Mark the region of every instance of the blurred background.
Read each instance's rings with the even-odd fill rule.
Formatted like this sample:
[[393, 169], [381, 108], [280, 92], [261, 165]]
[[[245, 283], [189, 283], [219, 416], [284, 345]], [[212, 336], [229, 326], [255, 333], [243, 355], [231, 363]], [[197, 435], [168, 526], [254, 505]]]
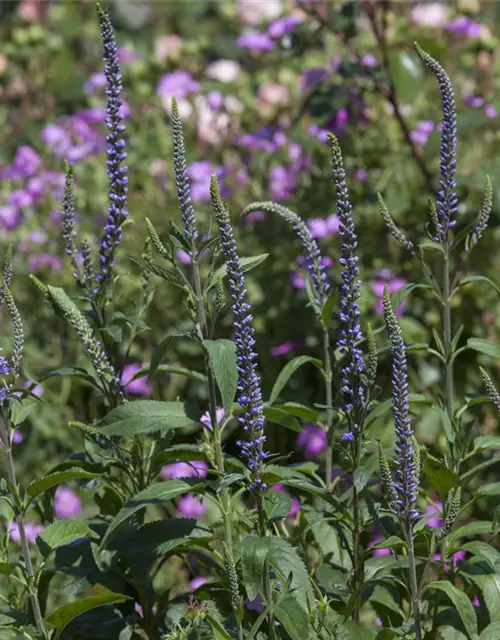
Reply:
[[[133, 315], [141, 289], [140, 272], [128, 256], [140, 257], [146, 237], [145, 216], [162, 232], [179, 217], [171, 168], [170, 108], [172, 95], [178, 99], [185, 128], [192, 188], [200, 227], [206, 235], [213, 229], [208, 188], [211, 173], [217, 174], [228, 202], [243, 256], [269, 253], [267, 259], [249, 274], [247, 284], [253, 304], [265, 398], [283, 364], [298, 354], [320, 355], [318, 325], [307, 302], [300, 245], [282, 220], [256, 213], [244, 220], [239, 217], [244, 206], [257, 199], [282, 202], [304, 217], [320, 244], [333, 282], [338, 282], [339, 237], [326, 134], [334, 131], [342, 143], [355, 214], [363, 279], [361, 304], [365, 321], [381, 328], [381, 296], [385, 283], [393, 291], [422, 278], [418, 265], [389, 237], [377, 209], [376, 194], [381, 191], [394, 218], [416, 240], [424, 238], [430, 199], [437, 185], [441, 105], [436, 81], [414, 53], [414, 40], [442, 62], [454, 82], [459, 113], [459, 230], [477, 216], [486, 174], [491, 176], [494, 188], [494, 208], [489, 231], [473, 255], [465, 273], [480, 273], [499, 281], [500, 97], [500, 3], [475, 0], [452, 2], [341, 2], [274, 0], [134, 2], [120, 0], [109, 4], [116, 31], [123, 74], [128, 148], [130, 222], [126, 225], [117, 267], [116, 306], [126, 315]], [[90, 1], [4, 1], [0, 2], [0, 244], [14, 246], [14, 293], [27, 327], [26, 381], [43, 400], [19, 432], [16, 456], [31, 477], [64, 457], [81, 438], [66, 427], [69, 419], [91, 420], [102, 412], [101, 399], [77, 377], [46, 376], [52, 371], [84, 360], [75, 338], [42, 302], [27, 274], [77, 295], [61, 239], [60, 204], [64, 179], [64, 158], [74, 165], [80, 236], [97, 248], [107, 214], [107, 180], [105, 170], [105, 101], [102, 50], [95, 4]], [[402, 303], [399, 312], [407, 343], [424, 344], [412, 352], [412, 391], [431, 395], [442, 373], [425, 351], [439, 322], [439, 308], [418, 289]], [[179, 291], [158, 280], [152, 310], [131, 351], [123, 382], [151, 358], [152, 351], [165, 335], [191, 328]], [[455, 297], [454, 326], [464, 325], [463, 342], [473, 335], [499, 341], [498, 294], [481, 283]], [[181, 394], [204, 409], [206, 389], [196, 377], [163, 372], [153, 380], [137, 379], [128, 386], [129, 394], [172, 399]], [[478, 364], [485, 364], [498, 382], [499, 363], [468, 351], [457, 364], [457, 392], [462, 396], [480, 392]], [[292, 380], [284, 396], [305, 404], [324, 401], [315, 369], [302, 368]], [[199, 349], [192, 341], [180, 339], [169, 350], [163, 362], [202, 371]], [[434, 444], [440, 427], [438, 413], [422, 407], [418, 428], [421, 441]], [[295, 432], [269, 427], [270, 448], [285, 453], [297, 448]], [[9, 350], [10, 323], [4, 313], [0, 334], [5, 351]], [[226, 312], [217, 337], [230, 337], [230, 314]], [[381, 364], [383, 396], [389, 395], [385, 362]], [[481, 429], [487, 433], [496, 422], [485, 412]]]

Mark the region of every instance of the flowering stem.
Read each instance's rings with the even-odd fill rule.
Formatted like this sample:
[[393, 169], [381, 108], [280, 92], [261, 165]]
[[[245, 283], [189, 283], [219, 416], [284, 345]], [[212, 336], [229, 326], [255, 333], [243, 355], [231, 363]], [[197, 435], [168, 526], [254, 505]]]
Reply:
[[327, 432], [328, 444], [326, 454], [325, 487], [330, 490], [332, 478], [333, 448], [333, 432], [332, 428], [333, 416], [332, 401], [333, 403], [332, 392], [332, 366], [330, 352], [330, 339], [328, 330], [325, 326], [323, 330], [324, 362], [325, 394], [327, 409]]
[[[361, 587], [363, 579], [363, 569], [361, 561], [361, 540], [360, 513], [359, 494], [354, 482], [353, 483], [353, 566], [353, 576], [354, 580], [353, 591], [356, 595], [353, 612], [353, 620], [359, 623], [361, 603]], [[355, 454], [355, 458], [354, 472], [359, 468], [361, 459], [361, 443], [359, 439], [354, 442]]]
[[415, 554], [414, 547], [413, 534], [411, 521], [408, 521], [406, 527], [404, 527], [408, 548], [409, 574], [411, 598], [414, 623], [415, 640], [421, 640], [422, 636], [419, 607], [419, 593], [417, 580]]
[[451, 357], [451, 345], [452, 341], [451, 318], [450, 278], [450, 268], [449, 251], [448, 246], [444, 247], [443, 274], [443, 321], [444, 343], [444, 354], [446, 363], [445, 368], [446, 400], [446, 410], [450, 418], [453, 419], [453, 399], [454, 393], [453, 370], [453, 360]]
[[[43, 639], [47, 637], [37, 591], [34, 573], [24, 523], [23, 512], [19, 508], [16, 517], [25, 565], [26, 573], [28, 580], [28, 592], [32, 607], [35, 624], [38, 632]], [[17, 492], [17, 483], [12, 452], [10, 432], [10, 422], [4, 407], [1, 411], [0, 431], [6, 462], [8, 479], [13, 490]]]
[[149, 640], [158, 640], [158, 631], [155, 624], [153, 609], [150, 607], [145, 584], [141, 582], [138, 587], [140, 604], [143, 612], [144, 630]]

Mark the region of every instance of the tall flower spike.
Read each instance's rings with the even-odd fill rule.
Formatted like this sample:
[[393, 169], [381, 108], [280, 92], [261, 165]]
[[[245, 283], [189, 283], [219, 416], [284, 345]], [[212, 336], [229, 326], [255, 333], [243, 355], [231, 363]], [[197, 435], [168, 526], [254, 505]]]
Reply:
[[458, 200], [456, 190], [457, 115], [457, 111], [453, 86], [446, 72], [440, 64], [415, 43], [417, 53], [426, 65], [434, 74], [438, 82], [441, 95], [443, 115], [440, 150], [440, 178], [437, 196], [437, 240], [444, 244], [449, 242], [449, 232], [455, 226], [458, 207]]
[[108, 144], [107, 153], [107, 171], [109, 179], [109, 196], [108, 217], [100, 247], [100, 271], [97, 277], [99, 291], [111, 280], [113, 267], [115, 263], [115, 253], [122, 236], [122, 225], [129, 215], [126, 208], [128, 187], [127, 167], [122, 165], [126, 157], [125, 148], [126, 144], [123, 135], [125, 129], [120, 111], [122, 106], [122, 77], [118, 57], [118, 52], [113, 28], [108, 12], [98, 6], [99, 17], [104, 51], [106, 86], [107, 103], [105, 124], [109, 132], [106, 138]]
[[315, 298], [315, 302], [318, 307], [322, 307], [326, 302], [331, 289], [326, 271], [321, 261], [321, 253], [318, 245], [315, 239], [313, 238], [307, 225], [296, 213], [286, 207], [273, 202], [255, 202], [246, 207], [241, 215], [244, 216], [255, 211], [263, 211], [273, 213], [278, 215], [290, 224], [299, 238], [302, 245], [306, 261], [306, 267], [312, 282]]
[[494, 405], [500, 414], [500, 394], [497, 389], [491, 378], [488, 374], [484, 369], [480, 367], [480, 370], [484, 385]]
[[247, 459], [252, 479], [250, 490], [255, 491], [263, 491], [267, 488], [261, 479], [264, 459], [268, 456], [264, 450], [264, 426], [263, 403], [259, 377], [257, 373], [255, 346], [255, 333], [252, 323], [251, 309], [247, 299], [243, 270], [239, 256], [227, 208], [221, 197], [216, 178], [212, 175], [211, 186], [212, 206], [220, 228], [220, 240], [227, 267], [228, 285], [232, 303], [234, 334], [234, 340], [236, 347], [238, 379], [238, 395], [237, 400], [242, 409], [239, 421], [247, 435], [247, 440], [238, 442], [243, 457]]
[[[4, 259], [3, 274], [3, 280], [7, 287], [11, 286], [13, 274], [12, 261], [12, 245], [9, 245], [7, 248]], [[0, 305], [4, 303], [4, 295], [3, 286], [0, 286]]]
[[73, 301], [69, 298], [63, 290], [59, 288], [43, 285], [43, 289], [37, 282], [38, 287], [46, 297], [55, 310], [61, 315], [76, 332], [81, 342], [86, 350], [94, 368], [99, 376], [109, 387], [115, 395], [121, 398], [124, 394], [118, 377], [102, 345], [95, 336], [93, 331], [85, 316], [80, 311]]
[[493, 200], [493, 194], [491, 181], [488, 175], [486, 176], [484, 193], [475, 227], [472, 233], [471, 233], [466, 251], [469, 252], [479, 241], [487, 227], [492, 208]]
[[416, 517], [417, 513], [415, 506], [418, 494], [419, 477], [418, 460], [418, 455], [415, 451], [409, 405], [408, 372], [406, 351], [402, 332], [397, 320], [391, 304], [388, 288], [386, 286], [383, 297], [384, 317], [390, 340], [393, 359], [392, 376], [392, 394], [396, 439], [395, 455], [396, 469], [394, 487], [397, 493], [397, 498], [392, 501], [392, 509], [402, 517], [412, 519]]
[[377, 194], [378, 204], [379, 211], [388, 229], [397, 241], [413, 255], [415, 255], [415, 247], [413, 242], [409, 239], [404, 231], [399, 227], [397, 225], [391, 215], [381, 195], [382, 194]]
[[174, 171], [180, 211], [184, 227], [184, 235], [189, 243], [193, 244], [198, 236], [196, 224], [195, 214], [187, 172], [186, 155], [182, 123], [179, 113], [176, 98], [172, 98], [172, 127]]
[[72, 167], [67, 161], [65, 164], [65, 182], [64, 193], [62, 203], [62, 235], [64, 242], [64, 251], [70, 257], [75, 272], [73, 277], [78, 278], [77, 252], [74, 244], [74, 240], [77, 234], [76, 229], [76, 215], [74, 201], [74, 194], [73, 190], [74, 182]]
[[347, 185], [341, 149], [336, 137], [330, 133], [329, 138], [331, 147], [333, 176], [337, 199], [337, 212], [340, 224], [339, 231], [342, 240], [339, 262], [341, 266], [340, 303], [339, 320], [340, 329], [337, 345], [343, 357], [340, 375], [340, 388], [350, 430], [342, 438], [346, 441], [353, 441], [358, 435], [358, 425], [355, 418], [363, 408], [365, 401], [365, 390], [361, 381], [361, 374], [366, 370], [361, 350], [356, 344], [363, 338], [360, 325], [360, 312], [357, 300], [360, 295], [360, 286], [358, 260], [356, 253], [358, 243]]
[[9, 288], [6, 282], [4, 282], [3, 289], [6, 305], [10, 314], [12, 322], [14, 334], [11, 364], [11, 373], [15, 376], [19, 375], [20, 367], [23, 355], [24, 347], [24, 329], [21, 317]]

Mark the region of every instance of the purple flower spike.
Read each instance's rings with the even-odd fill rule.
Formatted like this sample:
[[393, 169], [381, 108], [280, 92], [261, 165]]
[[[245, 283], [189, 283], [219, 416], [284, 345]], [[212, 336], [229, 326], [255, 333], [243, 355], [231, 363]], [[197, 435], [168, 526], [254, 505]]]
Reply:
[[416, 463], [416, 452], [414, 448], [409, 402], [408, 371], [406, 351], [402, 332], [391, 305], [388, 288], [386, 288], [383, 295], [384, 316], [390, 340], [393, 359], [392, 378], [392, 391], [393, 409], [396, 437], [395, 459], [396, 463], [396, 470], [394, 486], [395, 492], [391, 506], [396, 513], [405, 518], [413, 519], [418, 515], [415, 509], [418, 493], [419, 476], [420, 471]]
[[449, 241], [449, 233], [455, 225], [458, 208], [456, 177], [456, 169], [457, 159], [456, 155], [457, 143], [457, 111], [453, 86], [446, 72], [438, 62], [416, 45], [417, 51], [423, 61], [435, 75], [439, 85], [441, 95], [443, 115], [440, 151], [440, 178], [437, 196], [437, 217], [436, 240], [446, 245]]
[[123, 103], [122, 98], [122, 77], [119, 64], [114, 32], [108, 12], [98, 7], [104, 51], [106, 86], [106, 94], [108, 98], [106, 109], [107, 116], [105, 122], [109, 132], [106, 138], [108, 144], [107, 155], [107, 171], [109, 179], [109, 198], [108, 217], [100, 247], [100, 272], [97, 276], [99, 290], [111, 280], [113, 267], [115, 262], [115, 253], [122, 236], [122, 225], [129, 215], [126, 209], [128, 186], [127, 167], [122, 165], [126, 157], [125, 148], [126, 144], [123, 135], [125, 129], [120, 112]]
[[215, 176], [213, 176], [211, 186], [212, 204], [220, 229], [220, 242], [227, 266], [227, 274], [233, 314], [234, 338], [236, 349], [238, 378], [237, 391], [237, 400], [242, 409], [238, 419], [249, 439], [237, 443], [241, 448], [242, 455], [247, 461], [251, 476], [250, 490], [256, 492], [264, 491], [267, 487], [261, 480], [263, 463], [268, 454], [264, 451], [265, 436], [262, 392], [256, 364], [257, 355], [254, 350], [255, 342], [255, 333], [252, 323], [251, 309], [248, 302], [243, 271], [227, 209], [221, 197]]
[[356, 422], [357, 417], [364, 407], [365, 399], [365, 391], [360, 378], [365, 369], [365, 366], [361, 350], [356, 344], [363, 338], [359, 320], [360, 312], [357, 300], [360, 294], [360, 286], [358, 260], [356, 253], [358, 243], [346, 181], [346, 176], [340, 146], [336, 137], [330, 134], [333, 169], [333, 176], [337, 197], [337, 209], [339, 221], [339, 233], [341, 237], [341, 255], [339, 262], [341, 266], [340, 305], [339, 319], [340, 331], [337, 345], [343, 357], [342, 366], [340, 373], [340, 389], [349, 427], [349, 433], [353, 436], [345, 439], [352, 440], [358, 436], [358, 426]]

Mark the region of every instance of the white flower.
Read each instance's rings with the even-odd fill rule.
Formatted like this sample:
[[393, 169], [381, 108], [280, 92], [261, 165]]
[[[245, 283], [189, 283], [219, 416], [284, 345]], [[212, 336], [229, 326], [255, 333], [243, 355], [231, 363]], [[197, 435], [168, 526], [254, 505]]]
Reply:
[[437, 3], [423, 4], [417, 4], [412, 11], [412, 18], [413, 22], [420, 26], [424, 26], [436, 28], [441, 28], [448, 22], [448, 8], [444, 3], [435, 2]]
[[224, 59], [220, 59], [209, 65], [206, 71], [206, 76], [224, 83], [230, 83], [235, 81], [238, 77], [241, 70], [240, 66], [236, 61]]

